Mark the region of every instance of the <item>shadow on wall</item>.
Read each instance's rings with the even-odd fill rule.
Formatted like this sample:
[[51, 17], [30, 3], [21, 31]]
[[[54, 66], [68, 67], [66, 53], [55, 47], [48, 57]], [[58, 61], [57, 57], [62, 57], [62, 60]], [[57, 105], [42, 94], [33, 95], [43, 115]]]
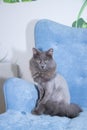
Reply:
[[32, 55], [32, 49], [35, 45], [34, 36], [34, 29], [35, 25], [38, 20], [34, 19], [36, 20], [33, 20], [27, 24], [25, 32], [26, 45], [24, 46], [26, 46], [26, 50], [24, 51], [22, 51], [14, 49], [13, 52], [13, 57], [16, 57], [16, 61], [15, 61], [19, 66], [19, 77], [23, 78], [24, 79], [32, 82], [31, 72], [30, 74], [29, 69], [29, 61]]
[[[37, 23], [38, 19], [35, 19], [33, 20], [27, 24], [26, 33], [26, 43], [28, 55], [29, 56], [28, 59], [28, 69], [29, 67], [29, 60], [31, 59], [32, 55], [32, 48], [35, 47], [34, 31], [35, 25]], [[30, 75], [29, 78], [32, 79], [31, 77], [31, 73], [28, 75]]]
[[31, 50], [33, 49], [31, 48], [35, 46], [34, 33], [35, 24], [36, 24], [38, 20], [37, 19], [33, 20], [32, 21], [28, 23], [26, 30], [26, 38], [27, 50], [29, 54], [29, 50], [33, 51]]

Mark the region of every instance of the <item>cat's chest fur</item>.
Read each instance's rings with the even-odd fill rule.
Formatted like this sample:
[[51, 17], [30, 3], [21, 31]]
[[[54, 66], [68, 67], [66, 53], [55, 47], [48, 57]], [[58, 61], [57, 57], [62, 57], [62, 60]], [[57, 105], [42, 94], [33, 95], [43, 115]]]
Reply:
[[45, 89], [45, 90], [48, 94], [47, 98], [46, 99], [46, 100], [50, 100], [51, 99], [53, 101], [57, 101], [58, 102], [63, 101], [69, 103], [70, 101], [70, 94], [69, 93], [67, 84], [65, 80], [60, 74], [56, 74], [55, 77], [50, 80], [46, 82], [42, 82], [41, 84], [38, 84], [39, 86]]

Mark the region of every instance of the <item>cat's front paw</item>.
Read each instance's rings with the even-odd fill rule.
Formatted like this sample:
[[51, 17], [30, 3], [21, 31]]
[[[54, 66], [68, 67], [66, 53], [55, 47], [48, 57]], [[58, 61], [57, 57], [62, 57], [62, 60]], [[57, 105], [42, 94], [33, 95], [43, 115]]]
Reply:
[[30, 112], [35, 115], [40, 115], [39, 111], [36, 109], [35, 109]]

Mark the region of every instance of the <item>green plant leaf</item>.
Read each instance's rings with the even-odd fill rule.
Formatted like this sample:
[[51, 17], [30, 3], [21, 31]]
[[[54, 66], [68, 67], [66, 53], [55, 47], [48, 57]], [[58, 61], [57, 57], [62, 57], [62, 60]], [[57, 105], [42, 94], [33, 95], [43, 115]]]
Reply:
[[[74, 21], [72, 25], [72, 27], [83, 28], [87, 28], [87, 24], [83, 18], [79, 18], [78, 21]], [[78, 24], [77, 25], [77, 23], [78, 23]]]
[[72, 24], [72, 27], [76, 27], [79, 28], [77, 27], [87, 28], [87, 23], [82, 19], [84, 18], [80, 18], [82, 14], [82, 13], [87, 5], [87, 0], [85, 0], [85, 1], [82, 6], [77, 16], [76, 22], [75, 20]]

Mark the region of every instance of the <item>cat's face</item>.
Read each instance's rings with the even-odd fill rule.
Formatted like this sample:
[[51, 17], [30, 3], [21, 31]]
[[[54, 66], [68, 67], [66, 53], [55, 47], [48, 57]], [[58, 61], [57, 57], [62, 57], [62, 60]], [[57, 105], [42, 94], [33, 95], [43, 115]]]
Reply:
[[43, 71], [47, 71], [48, 70], [51, 63], [53, 53], [53, 49], [49, 49], [48, 51], [41, 52], [43, 51], [38, 50], [35, 48], [33, 48], [33, 56], [35, 63], [40, 70]]

